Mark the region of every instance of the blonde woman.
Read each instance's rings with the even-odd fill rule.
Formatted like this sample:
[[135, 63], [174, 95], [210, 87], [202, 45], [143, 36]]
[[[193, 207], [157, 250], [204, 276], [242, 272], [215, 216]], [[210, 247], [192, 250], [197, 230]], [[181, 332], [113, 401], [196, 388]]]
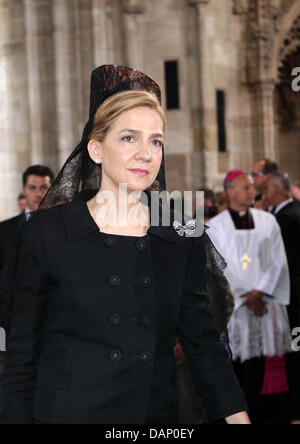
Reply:
[[245, 403], [225, 347], [213, 327], [208, 308], [208, 299], [203, 289], [203, 278], [206, 260], [204, 237], [179, 236], [173, 226], [155, 226], [151, 224], [149, 208], [143, 200], [136, 200], [142, 193], [166, 189], [163, 159], [166, 119], [160, 104], [160, 91], [158, 86], [144, 74], [129, 68], [103, 65], [92, 73], [90, 118], [81, 141], [64, 166], [42, 205], [47, 210], [38, 212], [26, 226], [22, 234], [14, 286], [15, 299], [5, 372], [4, 403], [4, 423], [147, 424], [177, 422], [176, 364], [173, 353], [175, 337], [179, 337], [203, 400], [204, 418], [210, 423], [226, 417], [229, 423], [249, 423]]

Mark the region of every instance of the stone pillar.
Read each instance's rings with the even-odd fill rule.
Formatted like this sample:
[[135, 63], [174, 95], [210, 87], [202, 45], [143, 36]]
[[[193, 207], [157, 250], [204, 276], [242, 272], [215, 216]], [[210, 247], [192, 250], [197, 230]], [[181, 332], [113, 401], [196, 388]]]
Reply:
[[275, 145], [275, 134], [274, 111], [274, 99], [275, 81], [269, 80], [271, 81], [260, 82], [253, 87], [253, 109], [254, 123], [253, 121], [254, 129], [254, 152], [255, 158], [262, 158], [266, 157], [276, 160]]
[[143, 70], [143, 50], [141, 34], [141, 15], [145, 12], [144, 0], [123, 0], [124, 25], [125, 43], [126, 47], [125, 48], [126, 65], [136, 69]]
[[55, 99], [54, 51], [53, 38], [52, 5], [51, 0], [24, 0], [25, 8], [26, 32], [27, 61], [28, 81], [29, 107], [29, 113], [31, 133], [31, 164], [44, 164], [56, 170], [58, 166], [57, 161], [56, 120]]
[[90, 84], [90, 80], [91, 72], [94, 67], [94, 50], [93, 27], [92, 0], [73, 0], [74, 4], [75, 26], [76, 67], [78, 87], [77, 91], [78, 95], [78, 129], [81, 130], [87, 121], [89, 108]]
[[18, 213], [17, 196], [22, 188], [22, 174], [24, 170], [30, 163], [30, 128], [28, 103], [27, 84], [26, 45], [23, 0], [0, 0], [0, 7], [0, 129], [0, 138], [1, 142], [0, 157], [0, 219], [2, 220]]
[[110, 56], [108, 48], [110, 47], [109, 42], [113, 42], [112, 32], [110, 33], [111, 29], [109, 16], [107, 18], [106, 7], [106, 0], [92, 0], [93, 31], [94, 43], [94, 63], [95, 67], [104, 64], [114, 63]]
[[208, 91], [206, 87], [207, 81], [209, 82], [205, 70], [205, 61], [208, 57], [206, 54], [204, 13], [206, 5], [208, 4], [210, 0], [188, 0], [190, 6], [194, 7], [196, 11], [197, 19], [198, 50], [197, 59], [198, 85], [198, 101], [199, 105], [197, 115], [198, 124], [195, 122], [196, 127], [194, 130], [195, 151], [200, 154], [198, 161], [200, 164], [196, 171], [200, 171], [200, 181], [202, 186], [205, 186], [207, 182], [207, 163], [206, 154], [209, 149], [209, 138], [207, 130], [208, 126], [206, 109]]
[[79, 141], [81, 129], [79, 124], [78, 109], [78, 93], [76, 48], [75, 41], [75, 22], [73, 2], [57, 0], [52, 0], [53, 4], [54, 35], [55, 55], [56, 98], [57, 114], [57, 139], [59, 163], [61, 166], [70, 154]]

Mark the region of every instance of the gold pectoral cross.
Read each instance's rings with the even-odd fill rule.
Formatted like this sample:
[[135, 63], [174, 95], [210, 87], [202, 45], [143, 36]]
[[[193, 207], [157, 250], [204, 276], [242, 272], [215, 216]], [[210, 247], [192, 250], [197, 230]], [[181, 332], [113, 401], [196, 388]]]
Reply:
[[253, 259], [249, 258], [248, 253], [245, 253], [243, 257], [243, 258], [239, 259], [241, 260], [239, 261], [243, 263], [243, 270], [246, 271], [248, 270], [248, 267], [251, 262], [252, 264], [252, 260]]

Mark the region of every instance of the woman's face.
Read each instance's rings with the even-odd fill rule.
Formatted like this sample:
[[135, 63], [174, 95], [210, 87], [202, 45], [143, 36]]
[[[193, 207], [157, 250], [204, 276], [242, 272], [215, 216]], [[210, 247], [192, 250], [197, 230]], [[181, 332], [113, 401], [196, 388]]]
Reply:
[[150, 187], [154, 182], [158, 174], [161, 165], [164, 141], [163, 124], [161, 117], [156, 111], [146, 107], [139, 107], [132, 110], [122, 113], [113, 125], [107, 134], [105, 139], [102, 143], [91, 140], [89, 143], [89, 149], [90, 155], [93, 160], [102, 164], [102, 180], [101, 189], [110, 190], [118, 188], [120, 183], [126, 183], [128, 188], [128, 192], [135, 191], [143, 191]]

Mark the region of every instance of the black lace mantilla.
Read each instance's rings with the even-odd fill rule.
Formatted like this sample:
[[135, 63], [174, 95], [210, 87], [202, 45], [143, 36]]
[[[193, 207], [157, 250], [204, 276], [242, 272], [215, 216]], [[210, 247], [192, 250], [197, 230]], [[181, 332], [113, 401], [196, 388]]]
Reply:
[[[40, 209], [45, 209], [71, 201], [78, 192], [85, 190], [94, 190], [100, 188], [101, 180], [101, 168], [92, 161], [87, 150], [88, 138], [93, 128], [95, 114], [104, 101], [118, 92], [129, 90], [138, 90], [150, 92], [161, 102], [161, 92], [159, 86], [145, 74], [134, 69], [126, 67], [114, 65], [104, 65], [94, 70], [91, 77], [90, 107], [89, 118], [82, 135], [81, 141], [69, 157], [57, 177], [40, 206]], [[156, 179], [150, 190], [161, 191], [166, 190], [164, 154], [160, 170]]]
[[215, 327], [220, 334], [220, 339], [226, 346], [229, 356], [232, 356], [229, 344], [228, 330], [227, 326], [234, 309], [234, 299], [228, 282], [224, 274], [227, 265], [224, 259], [215, 247], [206, 233], [204, 235], [207, 263], [206, 268], [205, 285], [210, 301], [210, 307], [213, 314]]

